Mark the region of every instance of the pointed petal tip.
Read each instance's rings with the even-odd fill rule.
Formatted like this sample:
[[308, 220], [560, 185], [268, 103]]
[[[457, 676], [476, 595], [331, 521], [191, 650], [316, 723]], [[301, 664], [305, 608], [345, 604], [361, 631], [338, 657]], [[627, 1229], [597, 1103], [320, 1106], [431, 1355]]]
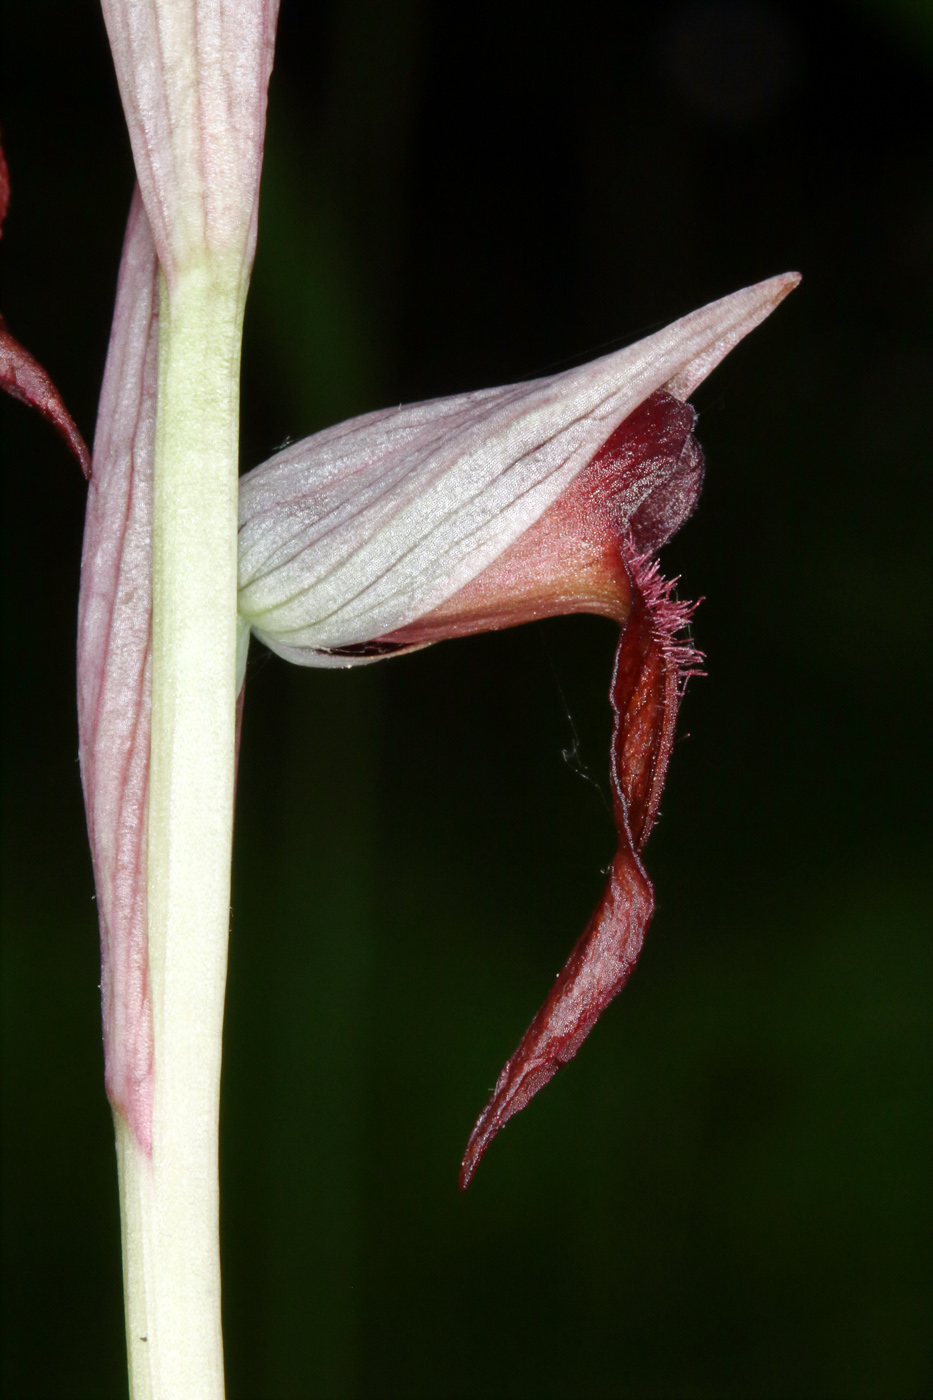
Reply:
[[477, 1163], [478, 1162], [467, 1153], [462, 1161], [458, 1177], [458, 1188], [461, 1193], [465, 1193], [471, 1182]]
[[801, 282], [801, 273], [787, 272], [739, 290], [704, 307], [675, 323], [671, 329], [682, 334], [693, 352], [684, 357], [683, 365], [667, 382], [665, 388], [684, 402], [736, 345], [769, 316], [779, 304]]
[[797, 287], [803, 276], [797, 272], [788, 272], [771, 277], [737, 292], [718, 303], [722, 308], [732, 304], [740, 314], [740, 323], [734, 327], [734, 343], [740, 339], [769, 316], [791, 291]]
[[492, 1112], [494, 1100], [483, 1112], [472, 1130], [460, 1167], [458, 1179], [458, 1186], [461, 1193], [466, 1191], [487, 1149], [508, 1117], [512, 1116], [511, 1111], [504, 1114]]
[[488, 1105], [474, 1126], [469, 1138], [459, 1170], [458, 1187], [461, 1193], [466, 1191], [486, 1150], [501, 1125], [498, 1121], [491, 1126], [489, 1122], [490, 1114]]
[[802, 274], [795, 271], [790, 271], [767, 280], [759, 285], [763, 288], [768, 287], [773, 287], [773, 305], [775, 306], [802, 282]]
[[458, 1189], [462, 1194], [466, 1191], [471, 1181], [475, 1165], [471, 1162], [468, 1154], [466, 1154], [461, 1164], [458, 1176]]
[[[459, 1189], [465, 1192], [486, 1151], [505, 1124], [526, 1106], [553, 1077], [561, 1066], [575, 1055], [577, 1046], [558, 1042], [561, 1036], [553, 1034], [552, 1015], [555, 992], [559, 994], [568, 968], [565, 964], [549, 997], [528, 1028], [519, 1045], [502, 1070], [492, 1095], [472, 1129], [460, 1168]], [[578, 945], [567, 964], [573, 961]]]

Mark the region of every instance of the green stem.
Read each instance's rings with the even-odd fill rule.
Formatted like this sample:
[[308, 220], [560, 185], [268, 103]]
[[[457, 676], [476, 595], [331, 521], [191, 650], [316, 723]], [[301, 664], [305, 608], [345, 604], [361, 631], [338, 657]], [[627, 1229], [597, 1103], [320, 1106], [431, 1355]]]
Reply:
[[237, 628], [236, 598], [239, 357], [245, 291], [239, 274], [206, 261], [183, 270], [171, 292], [161, 285], [158, 396], [154, 481], [153, 574], [153, 685], [147, 876], [149, 948], [155, 1063], [151, 1160], [118, 1123], [131, 1390], [134, 1400], [221, 1400], [224, 1393], [221, 1318], [217, 1161], [221, 1044], [228, 933], [233, 810]]
[[149, 1308], [147, 1304], [146, 1274], [147, 1246], [150, 1242], [153, 1228], [151, 1160], [119, 1113], [114, 1111], [121, 1214], [126, 1339], [132, 1400], [152, 1400], [153, 1392], [149, 1344]]

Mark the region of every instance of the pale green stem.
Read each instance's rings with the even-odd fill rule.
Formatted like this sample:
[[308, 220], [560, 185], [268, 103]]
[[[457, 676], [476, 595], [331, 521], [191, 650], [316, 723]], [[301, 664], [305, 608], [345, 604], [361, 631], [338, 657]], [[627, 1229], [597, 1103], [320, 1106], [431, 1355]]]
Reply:
[[160, 299], [159, 378], [154, 477], [153, 599], [153, 688], [148, 840], [148, 927], [155, 1062], [152, 1160], [117, 1120], [131, 1392], [135, 1400], [221, 1400], [224, 1394], [218, 1220], [218, 1118], [222, 1029], [230, 897], [237, 644], [236, 579], [239, 358], [245, 290], [239, 272], [206, 260], [181, 272], [170, 294], [162, 282]]
[[153, 1394], [149, 1345], [149, 1309], [146, 1290], [147, 1260], [153, 1225], [153, 1176], [150, 1157], [139, 1145], [132, 1131], [116, 1110], [114, 1114], [121, 1214], [125, 1317], [131, 1400], [152, 1400]]

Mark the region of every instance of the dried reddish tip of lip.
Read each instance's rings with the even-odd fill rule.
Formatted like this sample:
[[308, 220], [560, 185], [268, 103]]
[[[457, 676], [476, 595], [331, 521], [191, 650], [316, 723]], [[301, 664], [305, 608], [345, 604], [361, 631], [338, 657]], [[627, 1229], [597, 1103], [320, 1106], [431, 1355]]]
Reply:
[[[465, 1190], [493, 1137], [577, 1052], [605, 1008], [622, 989], [637, 961], [654, 909], [654, 891], [640, 857], [656, 818], [674, 735], [679, 699], [689, 675], [697, 673], [701, 655], [677, 637], [692, 615], [693, 605], [676, 601], [649, 554], [639, 553], [630, 529], [618, 552], [632, 604], [618, 646], [610, 697], [614, 714], [611, 772], [618, 847], [601, 901], [555, 982], [545, 1002], [502, 1071], [490, 1101], [473, 1129], [460, 1170], [460, 1188]], [[653, 544], [669, 527], [657, 501]], [[686, 452], [681, 484], [693, 470], [693, 458]], [[688, 483], [693, 500], [698, 482]]]
[[[56, 429], [75, 455], [86, 478], [91, 476], [91, 461], [89, 452], [59, 393], [47, 373], [29, 352], [10, 333], [0, 315], [0, 386], [12, 397], [37, 409]], [[0, 146], [0, 231], [8, 207], [10, 190], [8, 168]]]

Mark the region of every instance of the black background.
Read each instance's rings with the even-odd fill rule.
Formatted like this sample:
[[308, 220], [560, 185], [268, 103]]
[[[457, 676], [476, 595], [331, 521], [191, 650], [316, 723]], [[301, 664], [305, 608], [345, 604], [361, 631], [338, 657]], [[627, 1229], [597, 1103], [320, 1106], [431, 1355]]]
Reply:
[[[231, 1400], [349, 1397], [923, 1397], [933, 1389], [931, 1232], [930, 567], [933, 200], [930, 103], [933, 19], [926, 1], [649, 3], [284, 0], [271, 96], [259, 244], [245, 337], [243, 468], [343, 415], [548, 372], [613, 348], [741, 285], [796, 267], [803, 286], [696, 394], [709, 477], [699, 512], [664, 554], [684, 596], [706, 595], [694, 629], [710, 673], [688, 691], [659, 826], [646, 853], [660, 903], [638, 972], [577, 1059], [495, 1144], [465, 1199], [456, 1193], [456, 1166], [474, 1116], [596, 900], [614, 839], [605, 805], [612, 626], [595, 618], [561, 619], [349, 673], [300, 672], [255, 651], [250, 667], [238, 803], [221, 1148], [226, 1356]], [[103, 1400], [125, 1394], [118, 1217], [109, 1114], [102, 1090], [96, 921], [78, 778], [73, 659], [84, 485], [60, 443], [36, 416], [2, 402], [3, 1061], [2, 1380], [5, 1397]], [[51, 373], [90, 439], [133, 173], [101, 17], [91, 0], [33, 0], [4, 14], [3, 134], [14, 194], [0, 249], [3, 314]]]

